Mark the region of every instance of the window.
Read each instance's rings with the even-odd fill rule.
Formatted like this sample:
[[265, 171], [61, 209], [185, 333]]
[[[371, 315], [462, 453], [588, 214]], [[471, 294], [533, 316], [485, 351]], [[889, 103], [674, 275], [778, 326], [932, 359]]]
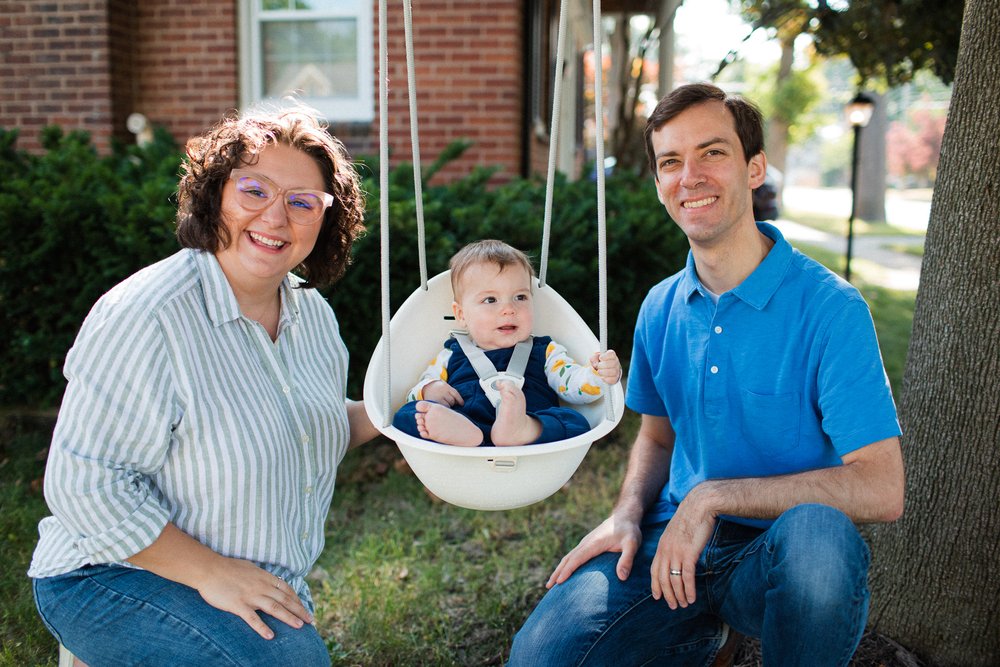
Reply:
[[526, 12], [529, 18], [526, 39], [528, 45], [527, 64], [529, 83], [529, 97], [528, 104], [532, 130], [538, 138], [547, 138], [551, 117], [552, 82], [555, 58], [556, 35], [559, 17], [553, 17], [551, 3], [540, 0], [529, 0]]
[[290, 94], [321, 112], [330, 121], [370, 121], [374, 118], [372, 0], [253, 0], [241, 4], [240, 29], [241, 102], [244, 107], [260, 102], [280, 102], [281, 98]]

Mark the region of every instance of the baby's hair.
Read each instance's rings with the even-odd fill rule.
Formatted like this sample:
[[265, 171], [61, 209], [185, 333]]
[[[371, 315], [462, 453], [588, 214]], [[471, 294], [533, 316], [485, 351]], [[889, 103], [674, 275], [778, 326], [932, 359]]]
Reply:
[[498, 240], [488, 239], [472, 243], [465, 246], [451, 258], [449, 265], [451, 272], [451, 283], [455, 299], [459, 298], [459, 287], [461, 279], [469, 267], [480, 264], [493, 264], [498, 266], [500, 271], [511, 265], [519, 266], [525, 269], [530, 276], [534, 277], [535, 273], [530, 260], [526, 254], [504, 242]]

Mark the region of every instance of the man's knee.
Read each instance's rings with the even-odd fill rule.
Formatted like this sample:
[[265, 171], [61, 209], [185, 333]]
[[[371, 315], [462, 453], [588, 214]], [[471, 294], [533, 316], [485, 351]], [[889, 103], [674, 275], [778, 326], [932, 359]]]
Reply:
[[870, 558], [869, 550], [853, 523], [843, 512], [825, 505], [809, 504], [795, 507], [782, 514], [771, 527], [769, 542], [773, 551], [772, 572], [778, 574], [781, 582], [809, 606], [820, 608], [842, 604], [847, 600], [859, 600], [867, 597], [867, 575]]
[[569, 600], [577, 595], [577, 591], [570, 590], [577, 587], [578, 582], [572, 578], [566, 582], [558, 585], [543, 597], [514, 638], [508, 663], [508, 667], [544, 665], [565, 663], [568, 657], [565, 653], [577, 642], [576, 635], [580, 630], [581, 624], [571, 618], [582, 611], [579, 607], [572, 605]]
[[512, 667], [526, 665], [558, 665], [575, 664], [597, 638], [613, 612], [609, 607], [612, 589], [617, 591], [620, 586], [614, 570], [619, 554], [606, 553], [596, 557], [582, 566], [564, 583], [555, 586], [546, 593], [515, 636], [508, 665]]

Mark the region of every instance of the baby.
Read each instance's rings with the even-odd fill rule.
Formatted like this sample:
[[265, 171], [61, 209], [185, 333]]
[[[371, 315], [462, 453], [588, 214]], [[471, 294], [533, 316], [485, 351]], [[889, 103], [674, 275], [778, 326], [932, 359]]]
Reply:
[[[445, 444], [470, 447], [482, 445], [513, 446], [569, 439], [591, 429], [586, 419], [576, 410], [560, 406], [559, 399], [578, 404], [590, 403], [603, 395], [605, 384], [616, 384], [622, 376], [621, 366], [614, 350], [592, 355], [588, 366], [581, 366], [569, 357], [565, 348], [547, 337], [532, 337], [533, 315], [531, 280], [535, 272], [525, 254], [500, 241], [484, 240], [465, 246], [450, 261], [454, 314], [459, 327], [468, 331], [469, 342], [450, 338], [407, 396], [408, 403], [395, 414], [393, 426], [411, 435]], [[497, 371], [507, 371], [512, 358], [528, 352], [528, 344], [516, 355], [516, 344], [530, 340], [530, 352], [523, 373], [523, 388], [509, 379], [501, 379], [492, 390], [482, 387], [474, 365], [481, 351]]]

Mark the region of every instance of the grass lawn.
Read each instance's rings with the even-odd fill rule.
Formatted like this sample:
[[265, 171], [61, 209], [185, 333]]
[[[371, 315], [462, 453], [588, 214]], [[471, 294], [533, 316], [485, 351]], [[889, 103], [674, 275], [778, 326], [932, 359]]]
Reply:
[[[505, 512], [473, 512], [433, 500], [406, 467], [394, 445], [382, 439], [348, 454], [342, 465], [327, 530], [327, 546], [310, 579], [317, 605], [317, 624], [329, 647], [334, 665], [499, 665], [505, 660], [512, 636], [544, 591], [544, 582], [561, 557], [609, 512], [622, 477], [638, 419], [628, 414], [620, 427], [592, 449], [569, 484], [552, 498], [527, 508]], [[40, 486], [48, 434], [43, 428], [0, 429], [0, 557], [4, 564], [0, 584], [5, 603], [0, 610], [0, 665], [55, 665], [56, 644], [36, 616], [26, 571], [37, 536], [36, 523], [46, 512]], [[899, 391], [912, 321], [914, 295], [861, 284], [860, 288], [872, 307], [886, 365], [893, 388]], [[840, 256], [804, 246], [801, 250], [834, 268]]]
[[0, 562], [4, 563], [0, 577], [0, 599], [4, 600], [0, 610], [0, 666], [56, 665], [56, 643], [38, 618], [26, 573], [37, 538], [37, 522], [48, 513], [41, 492], [41, 480], [45, 465], [44, 454], [47, 450], [48, 434], [45, 430], [3, 428], [5, 421], [0, 415]]
[[918, 244], [898, 243], [892, 243], [881, 246], [886, 249], [919, 257], [923, 257], [924, 253], [924, 247], [922, 243]]
[[[816, 212], [806, 212], [789, 209], [783, 212], [782, 216], [790, 220], [839, 237], [846, 236], [848, 221], [842, 216]], [[868, 222], [857, 217], [854, 222], [854, 234], [858, 236], [867, 235], [892, 236], [911, 236], [915, 238], [921, 238], [924, 234], [895, 226], [884, 222]]]

